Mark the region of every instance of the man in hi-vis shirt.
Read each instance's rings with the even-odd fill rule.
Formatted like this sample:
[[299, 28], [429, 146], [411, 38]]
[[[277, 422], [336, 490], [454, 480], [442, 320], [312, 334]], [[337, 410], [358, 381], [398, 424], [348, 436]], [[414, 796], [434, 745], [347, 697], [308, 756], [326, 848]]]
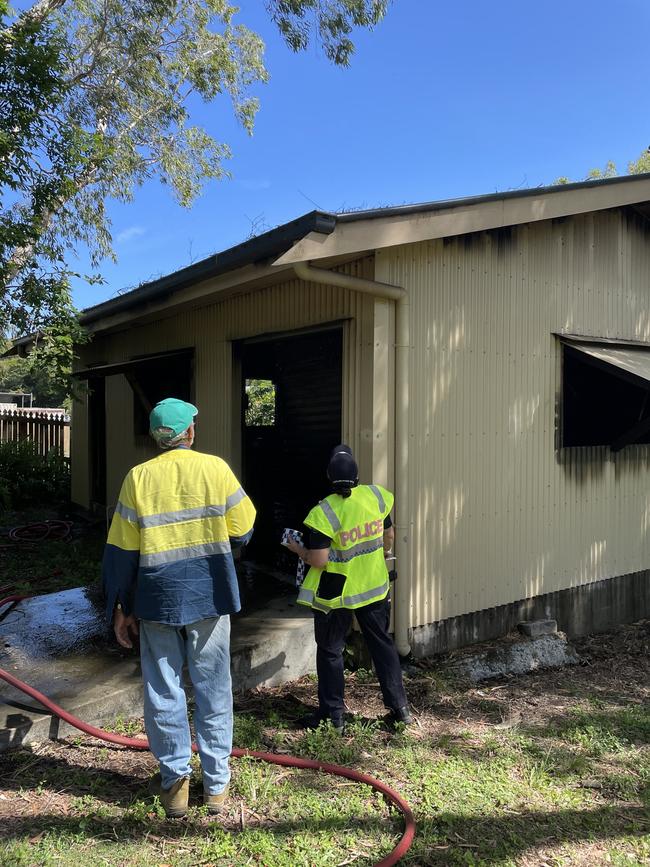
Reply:
[[233, 721], [230, 664], [230, 615], [241, 609], [232, 549], [246, 543], [251, 538], [256, 511], [227, 463], [217, 457], [193, 451], [195, 405], [170, 397], [158, 403], [150, 414], [150, 433], [163, 451], [160, 455], [131, 469], [123, 483], [105, 549], [102, 574], [107, 603], [107, 617], [121, 646], [131, 648], [139, 631], [144, 693], [145, 726], [151, 749], [160, 764], [160, 799], [168, 817], [184, 816], [188, 808], [191, 742], [182, 672], [186, 662], [195, 693], [194, 722], [203, 775], [204, 803], [210, 812], [220, 812], [227, 798]]

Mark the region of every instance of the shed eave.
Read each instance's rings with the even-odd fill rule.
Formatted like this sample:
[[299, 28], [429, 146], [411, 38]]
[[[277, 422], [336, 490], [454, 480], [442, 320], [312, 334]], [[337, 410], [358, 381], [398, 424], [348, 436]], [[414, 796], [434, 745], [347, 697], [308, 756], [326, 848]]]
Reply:
[[310, 234], [326, 234], [334, 229], [336, 219], [335, 215], [320, 211], [313, 211], [290, 222], [170, 274], [142, 285], [117, 297], [85, 309], [80, 316], [81, 323], [92, 330], [104, 330], [104, 320], [113, 318], [118, 314], [128, 313], [127, 318], [138, 318], [142, 312], [146, 313], [150, 305], [169, 299], [172, 295], [189, 287], [204, 285], [209, 289], [212, 283], [207, 282], [226, 275], [240, 274], [244, 280], [248, 279], [247, 269], [272, 260], [288, 248], [298, 239]]
[[176, 288], [171, 288], [150, 298], [142, 298], [135, 304], [122, 309], [109, 308], [96, 318], [89, 319], [82, 315], [81, 321], [90, 333], [104, 333], [121, 329], [134, 322], [145, 322], [151, 319], [171, 314], [178, 308], [189, 309], [222, 300], [233, 295], [252, 291], [262, 285], [267, 286], [283, 280], [292, 269], [273, 268], [266, 265], [249, 265], [220, 276], [208, 278]]

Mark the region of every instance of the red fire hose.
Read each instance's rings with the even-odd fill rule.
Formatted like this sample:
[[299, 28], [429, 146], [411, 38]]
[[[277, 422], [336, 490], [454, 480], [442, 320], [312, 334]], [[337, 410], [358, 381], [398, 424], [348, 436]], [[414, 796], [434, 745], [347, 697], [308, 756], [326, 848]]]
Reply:
[[17, 543], [35, 543], [44, 541], [48, 539], [62, 541], [70, 540], [73, 526], [72, 521], [60, 520], [57, 519], [40, 522], [35, 522], [21, 526], [14, 527], [8, 531], [8, 535], [12, 542]]
[[[345, 767], [313, 760], [237, 748], [233, 748], [231, 755], [236, 758], [248, 757], [283, 766], [320, 771], [326, 773], [347, 778], [356, 782], [364, 783], [379, 792], [403, 814], [405, 826], [401, 839], [392, 851], [384, 858], [376, 863], [375, 867], [392, 867], [406, 854], [412, 843], [416, 826], [412, 810], [406, 801], [396, 792], [384, 783], [370, 775]], [[0, 669], [0, 678], [15, 688], [25, 693], [70, 725], [93, 737], [109, 742], [134, 749], [145, 750], [150, 749], [147, 739], [132, 738], [108, 732], [88, 724], [75, 717], [53, 702], [40, 692], [2, 669]], [[0, 608], [9, 603], [19, 601], [30, 597], [25, 596], [11, 595], [0, 599]], [[196, 744], [192, 744], [192, 750], [197, 751]], [[12, 588], [2, 588], [2, 593]]]

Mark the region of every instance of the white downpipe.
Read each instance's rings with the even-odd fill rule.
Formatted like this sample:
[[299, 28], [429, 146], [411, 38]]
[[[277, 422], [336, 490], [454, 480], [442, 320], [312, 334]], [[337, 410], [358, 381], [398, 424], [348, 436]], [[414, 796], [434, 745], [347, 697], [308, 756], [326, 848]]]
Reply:
[[293, 264], [294, 271], [301, 280], [325, 285], [336, 286], [395, 301], [395, 440], [395, 488], [397, 520], [395, 524], [395, 555], [403, 576], [395, 582], [394, 589], [395, 612], [394, 616], [396, 648], [401, 656], [407, 656], [410, 652], [409, 636], [410, 614], [409, 610], [410, 540], [408, 461], [409, 437], [409, 354], [410, 348], [409, 299], [405, 288], [315, 267], [303, 262]]
[[[398, 579], [395, 583], [395, 611], [394, 618], [396, 647], [400, 656], [408, 656], [411, 650], [409, 639], [410, 616], [411, 536], [409, 497], [409, 372], [410, 350], [410, 311], [409, 298], [406, 293], [396, 304], [395, 345], [395, 485], [397, 521], [395, 527], [395, 551], [398, 568]], [[400, 567], [402, 572], [401, 581], [399, 575]]]
[[399, 301], [406, 296], [406, 290], [400, 287], [325, 269], [314, 267], [304, 262], [293, 264], [294, 271], [299, 278], [306, 281], [349, 289], [375, 296]]

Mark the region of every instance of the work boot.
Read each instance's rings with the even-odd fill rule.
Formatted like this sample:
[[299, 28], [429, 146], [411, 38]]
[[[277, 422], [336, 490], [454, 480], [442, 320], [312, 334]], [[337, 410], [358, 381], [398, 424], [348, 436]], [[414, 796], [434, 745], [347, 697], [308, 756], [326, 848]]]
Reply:
[[178, 780], [168, 789], [159, 788], [158, 794], [160, 799], [161, 804], [168, 818], [180, 818], [186, 815], [188, 807], [189, 795], [189, 778], [185, 777]]
[[343, 718], [332, 718], [325, 716], [318, 710], [313, 712], [300, 718], [297, 723], [298, 728], [312, 730], [318, 729], [321, 723], [329, 721], [335, 732], [340, 735], [344, 735], [345, 731], [345, 724]]
[[402, 723], [407, 726], [413, 723], [414, 719], [407, 704], [401, 707], [396, 709], [390, 709], [388, 715], [387, 713], [384, 717], [385, 722], [390, 726], [394, 726], [398, 723]]
[[215, 794], [211, 794], [204, 791], [203, 800], [209, 814], [218, 814], [223, 810], [229, 793], [229, 785], [228, 783], [222, 792]]

